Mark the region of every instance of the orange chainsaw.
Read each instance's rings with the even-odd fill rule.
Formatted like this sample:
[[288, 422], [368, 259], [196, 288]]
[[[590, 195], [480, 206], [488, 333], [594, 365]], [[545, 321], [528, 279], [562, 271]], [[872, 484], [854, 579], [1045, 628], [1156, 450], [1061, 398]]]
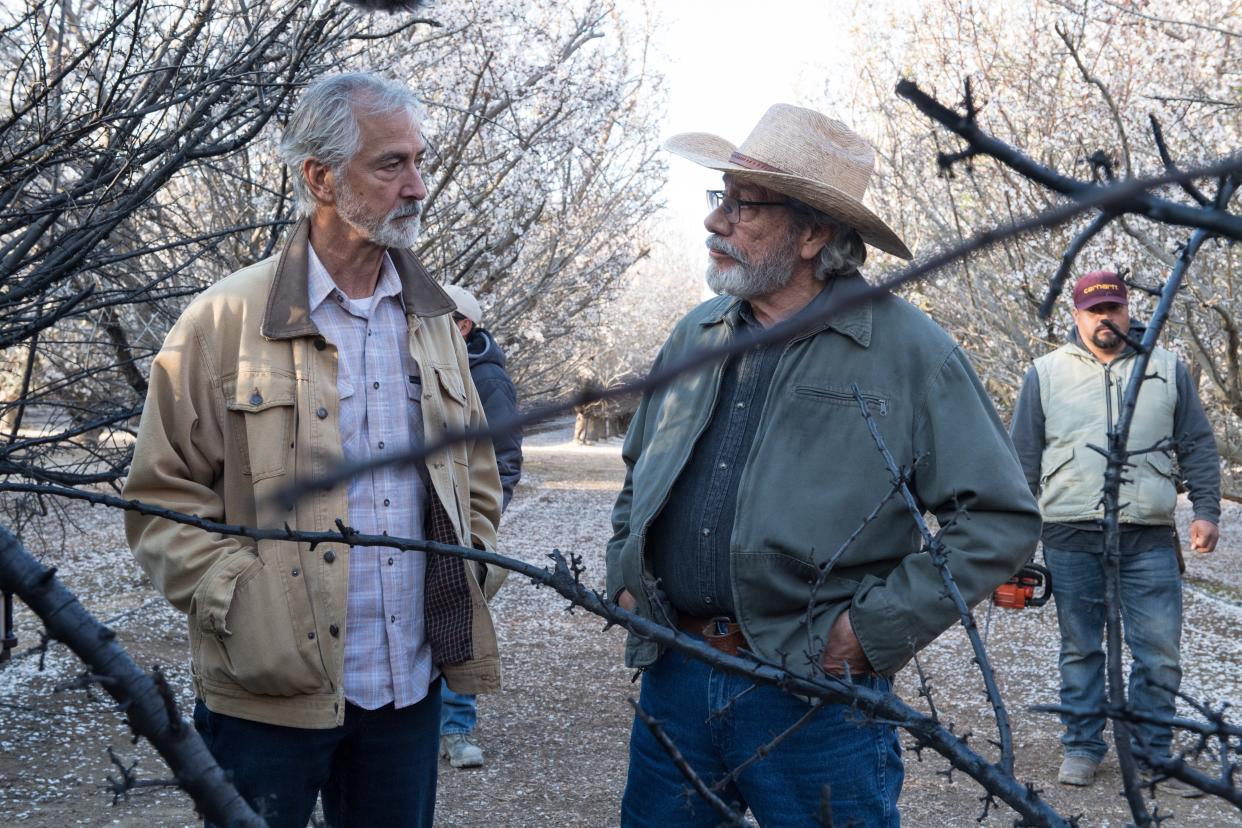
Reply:
[[1051, 575], [1048, 569], [1038, 564], [1030, 563], [1020, 568], [1022, 569], [993, 592], [992, 601], [995, 606], [1011, 609], [1023, 609], [1027, 607], [1039, 607], [1045, 605], [1051, 596]]

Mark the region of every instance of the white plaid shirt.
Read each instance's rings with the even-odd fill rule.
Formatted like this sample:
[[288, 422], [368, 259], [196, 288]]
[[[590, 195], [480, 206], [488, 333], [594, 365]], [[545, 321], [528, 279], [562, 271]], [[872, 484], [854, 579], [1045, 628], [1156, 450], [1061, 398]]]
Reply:
[[[338, 350], [339, 423], [344, 457], [351, 463], [402, 452], [422, 440], [421, 387], [407, 344], [408, 330], [398, 273], [386, 254], [373, 297], [352, 301], [340, 291], [312, 248], [308, 246], [308, 283], [311, 321]], [[350, 547], [344, 666], [344, 696], [360, 708], [375, 709], [393, 701], [398, 709], [416, 703], [426, 696], [434, 668], [424, 626], [424, 596], [425, 554], [377, 547]], [[348, 484], [348, 524], [359, 532], [422, 539], [428, 493], [422, 478], [414, 467], [386, 467], [355, 476]]]

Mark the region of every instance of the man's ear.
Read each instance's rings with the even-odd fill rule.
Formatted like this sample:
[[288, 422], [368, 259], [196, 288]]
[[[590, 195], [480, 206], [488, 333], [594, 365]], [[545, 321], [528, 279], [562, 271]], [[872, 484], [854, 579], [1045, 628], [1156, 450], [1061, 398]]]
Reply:
[[337, 183], [330, 167], [314, 158], [308, 158], [303, 162], [302, 173], [308, 189], [319, 202], [330, 204], [335, 204], [335, 188]]
[[799, 252], [802, 259], [806, 261], [814, 260], [825, 245], [832, 241], [836, 233], [836, 228], [828, 225], [811, 226], [803, 231], [799, 237], [800, 245]]

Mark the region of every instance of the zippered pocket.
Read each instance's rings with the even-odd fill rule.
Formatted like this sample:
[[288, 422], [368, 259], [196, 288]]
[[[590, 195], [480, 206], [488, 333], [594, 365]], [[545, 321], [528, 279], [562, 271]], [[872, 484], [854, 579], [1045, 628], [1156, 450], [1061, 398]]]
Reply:
[[[796, 396], [823, 401], [831, 404], [859, 408], [857, 399], [852, 391], [804, 385], [795, 385], [793, 391]], [[862, 392], [861, 396], [867, 403], [869, 412], [882, 416], [887, 416], [889, 409], [889, 402], [887, 398], [868, 392]]]

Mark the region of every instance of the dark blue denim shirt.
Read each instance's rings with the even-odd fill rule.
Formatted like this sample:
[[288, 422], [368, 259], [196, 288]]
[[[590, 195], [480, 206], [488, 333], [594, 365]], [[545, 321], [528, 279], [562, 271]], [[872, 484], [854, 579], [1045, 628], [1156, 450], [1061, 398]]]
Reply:
[[[771, 381], [785, 343], [756, 346], [730, 359], [723, 372], [713, 413], [672, 489], [667, 503], [648, 529], [648, 541], [654, 571], [668, 600], [680, 613], [696, 616], [735, 616], [730, 574], [730, 543], [741, 474], [760, 421]], [[750, 336], [762, 329], [747, 302], [738, 310], [742, 323], [732, 336]]]

